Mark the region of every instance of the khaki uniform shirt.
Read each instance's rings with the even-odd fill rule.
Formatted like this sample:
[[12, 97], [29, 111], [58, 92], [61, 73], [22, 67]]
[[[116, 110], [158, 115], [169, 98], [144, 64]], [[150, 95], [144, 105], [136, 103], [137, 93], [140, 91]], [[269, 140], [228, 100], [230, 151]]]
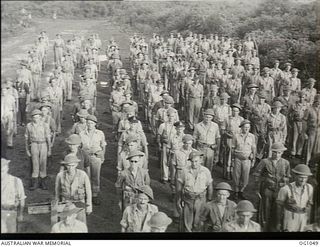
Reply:
[[76, 219], [75, 220], [74, 224], [70, 226], [65, 224], [65, 222], [63, 221], [57, 222], [59, 223], [54, 224], [51, 230], [51, 233], [88, 233], [88, 230], [86, 224]]
[[20, 178], [8, 174], [3, 178], [1, 180], [1, 205], [6, 206], [18, 206], [21, 200], [24, 200], [26, 197], [24, 190], [23, 184]]
[[31, 142], [46, 142], [49, 137], [50, 139], [51, 133], [49, 127], [49, 125], [41, 121], [37, 124], [36, 124], [33, 122], [27, 124], [25, 134], [25, 139], [30, 141]]
[[107, 144], [106, 142], [104, 133], [100, 130], [95, 129], [93, 133], [89, 133], [88, 130], [83, 131], [79, 133], [79, 135], [81, 139], [84, 151], [85, 150], [95, 149], [98, 150], [102, 150]]
[[225, 225], [223, 232], [261, 232], [261, 226], [259, 224], [255, 222], [250, 220], [249, 224], [247, 228], [245, 228], [237, 223], [237, 220], [235, 220]]
[[251, 133], [246, 134], [240, 133], [236, 135], [235, 135], [233, 139], [233, 144], [231, 145], [235, 148], [235, 152], [237, 153], [241, 153], [244, 157], [249, 158], [250, 155], [254, 155], [256, 152], [256, 143], [255, 136]]
[[209, 145], [216, 144], [216, 140], [220, 138], [220, 134], [218, 125], [216, 123], [212, 122], [211, 122], [207, 125], [206, 126], [203, 122], [199, 122], [201, 123], [196, 124], [194, 130], [193, 136], [196, 141], [196, 142], [201, 143], [207, 144]]

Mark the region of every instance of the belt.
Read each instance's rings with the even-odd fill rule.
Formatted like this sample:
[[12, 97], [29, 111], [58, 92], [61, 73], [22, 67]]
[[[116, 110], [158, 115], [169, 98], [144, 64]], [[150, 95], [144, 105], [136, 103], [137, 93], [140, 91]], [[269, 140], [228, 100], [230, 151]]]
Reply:
[[201, 147], [204, 148], [212, 148], [213, 145], [216, 145], [214, 144], [209, 144], [201, 142], [198, 142], [198, 145], [201, 149]]
[[46, 141], [31, 141], [31, 143], [38, 143], [36, 144], [46, 143]]
[[1, 210], [14, 211], [18, 210], [16, 209], [18, 208], [14, 205], [1, 205]]
[[190, 98], [197, 99], [201, 99], [201, 97], [191, 97], [190, 95]]
[[305, 214], [306, 212], [306, 208], [301, 208], [297, 206], [293, 206], [285, 205], [285, 209], [291, 212], [298, 214]]
[[199, 198], [202, 198], [206, 196], [206, 191], [199, 193], [189, 192], [185, 191], [183, 195], [184, 195], [184, 198], [189, 199], [195, 200]]

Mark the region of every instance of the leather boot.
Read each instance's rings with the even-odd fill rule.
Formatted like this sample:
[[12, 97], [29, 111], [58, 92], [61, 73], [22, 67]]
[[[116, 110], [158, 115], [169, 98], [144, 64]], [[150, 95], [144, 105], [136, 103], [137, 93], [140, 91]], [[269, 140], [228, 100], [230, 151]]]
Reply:
[[40, 178], [41, 183], [40, 187], [41, 185], [41, 189], [46, 190], [48, 190], [47, 179], [47, 177], [43, 177], [45, 178]]
[[29, 189], [32, 190], [34, 190], [38, 188], [38, 178], [32, 178], [31, 181], [31, 185]]

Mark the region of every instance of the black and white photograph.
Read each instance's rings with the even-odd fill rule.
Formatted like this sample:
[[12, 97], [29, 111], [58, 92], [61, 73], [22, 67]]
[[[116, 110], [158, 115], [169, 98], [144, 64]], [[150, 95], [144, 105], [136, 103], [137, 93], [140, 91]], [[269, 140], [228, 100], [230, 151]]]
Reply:
[[221, 234], [228, 239], [240, 232], [249, 239], [252, 233], [277, 234], [298, 233], [309, 234], [320, 231], [320, 0], [223, 0], [191, 1], [129, 1], [1, 1], [1, 234], [8, 238], [20, 235], [45, 234], [48, 238], [64, 233], [78, 233], [84, 239], [91, 234], [119, 234], [122, 239], [133, 236], [127, 233], [150, 233], [156, 238], [173, 233], [177, 236], [204, 236], [214, 239]]

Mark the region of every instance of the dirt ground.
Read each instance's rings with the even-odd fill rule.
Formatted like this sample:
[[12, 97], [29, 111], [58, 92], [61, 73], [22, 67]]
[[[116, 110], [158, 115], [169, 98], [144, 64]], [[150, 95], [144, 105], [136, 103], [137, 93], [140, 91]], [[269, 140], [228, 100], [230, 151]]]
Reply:
[[[129, 40], [130, 33], [122, 31], [118, 26], [112, 24], [107, 21], [87, 20], [54, 20], [38, 20], [37, 26], [20, 35], [6, 40], [2, 40], [2, 55], [1, 60], [2, 76], [8, 76], [15, 77], [15, 72], [18, 67], [18, 61], [27, 51], [41, 30], [46, 30], [52, 45], [52, 41], [55, 37], [56, 33], [62, 33], [64, 39], [66, 40], [71, 37], [73, 33], [83, 34], [87, 37], [90, 33], [98, 33], [105, 47], [106, 42], [113, 36], [121, 49], [120, 54], [126, 68], [128, 68]], [[107, 144], [106, 158], [101, 171], [101, 206], [93, 206], [93, 213], [87, 217], [89, 232], [97, 233], [108, 232], [119, 232], [121, 228], [119, 224], [121, 217], [114, 185], [116, 178], [116, 143], [112, 131], [112, 122], [111, 115], [105, 112], [109, 111], [108, 103], [110, 92], [110, 88], [103, 88], [98, 85], [98, 98], [97, 102], [98, 120], [100, 124], [99, 128], [105, 133]], [[62, 125], [62, 132], [57, 138], [52, 153], [52, 162], [48, 166], [48, 175], [50, 179], [48, 191], [38, 190], [32, 192], [28, 190], [31, 169], [29, 160], [25, 152], [24, 139], [25, 127], [18, 127], [18, 133], [14, 140], [14, 150], [8, 150], [8, 155], [12, 162], [10, 169], [10, 173], [21, 178], [24, 184], [27, 197], [26, 204], [38, 202], [50, 202], [54, 197], [54, 183], [56, 175], [60, 167], [59, 163], [63, 158], [62, 154], [66, 147], [64, 140], [66, 137], [66, 132], [72, 127], [72, 121], [70, 116], [73, 105], [78, 99], [77, 95], [73, 94], [73, 100], [65, 104]], [[165, 211], [170, 217], [172, 214], [171, 191], [169, 185], [164, 185], [159, 182], [160, 176], [159, 158], [156, 154], [156, 146], [154, 142], [154, 138], [146, 130], [149, 146], [150, 159], [149, 162], [149, 171], [151, 179], [151, 186], [154, 191], [155, 199], [153, 203], [157, 205], [160, 211]], [[25, 213], [24, 222], [19, 225], [19, 233], [43, 233], [50, 232], [50, 214], [36, 215], [29, 215]], [[256, 203], [257, 199], [254, 190], [254, 186], [251, 180], [246, 193], [249, 199]], [[53, 67], [53, 48], [50, 47], [48, 58], [48, 65], [46, 72], [50, 71]], [[214, 182], [215, 184], [221, 181], [221, 168], [216, 166], [214, 176]], [[99, 77], [99, 81], [107, 81], [106, 74], [106, 65], [102, 63], [102, 67]], [[167, 231], [171, 232], [178, 231], [178, 224], [174, 222]], [[75, 77], [77, 81], [81, 72], [77, 69]]]

